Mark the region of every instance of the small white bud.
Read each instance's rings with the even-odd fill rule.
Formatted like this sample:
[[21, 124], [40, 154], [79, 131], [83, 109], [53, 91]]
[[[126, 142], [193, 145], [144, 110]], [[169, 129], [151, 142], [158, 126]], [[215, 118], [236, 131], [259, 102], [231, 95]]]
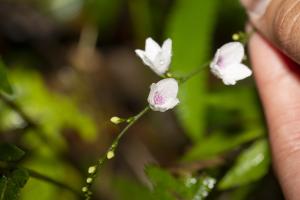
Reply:
[[111, 118], [110, 121], [115, 124], [119, 124], [125, 121], [125, 120], [116, 116], [115, 116]]
[[88, 173], [90, 174], [94, 174], [96, 170], [96, 166], [90, 166], [88, 169]]
[[114, 152], [113, 151], [109, 151], [107, 154], [107, 159], [112, 159], [114, 156]]

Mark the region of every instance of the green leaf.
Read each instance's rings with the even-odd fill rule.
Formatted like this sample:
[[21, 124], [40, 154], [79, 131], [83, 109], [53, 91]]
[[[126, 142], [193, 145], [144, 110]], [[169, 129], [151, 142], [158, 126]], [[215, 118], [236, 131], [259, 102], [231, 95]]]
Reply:
[[155, 199], [152, 193], [149, 189], [144, 186], [133, 181], [129, 179], [117, 177], [114, 180], [114, 188], [116, 188], [117, 192], [117, 199], [124, 200], [142, 200], [140, 199], [147, 200], [155, 200]]
[[209, 159], [232, 150], [242, 144], [253, 140], [263, 135], [263, 131], [259, 129], [255, 129], [257, 130], [246, 131], [246, 132], [235, 135], [229, 136], [225, 134], [220, 133], [212, 134], [212, 136], [208, 137], [203, 141], [198, 142], [198, 143], [191, 148], [184, 156], [182, 160], [185, 161], [189, 161], [202, 160]]
[[[171, 70], [176, 74], [185, 75], [196, 69], [208, 61], [208, 57], [210, 54], [211, 41], [215, 24], [218, 0], [178, 0], [173, 8], [171, 15], [168, 22], [167, 32], [167, 36], [172, 38], [173, 42], [173, 58]], [[204, 69], [203, 73], [193, 78], [181, 86], [179, 96], [181, 103], [178, 107], [177, 113], [181, 123], [188, 135], [193, 141], [197, 141], [203, 136], [205, 127], [205, 99], [207, 87], [207, 80], [208, 70]]]
[[173, 176], [166, 171], [154, 166], [149, 166], [146, 168], [146, 172], [150, 180], [153, 184], [154, 188], [154, 196], [158, 199], [171, 200], [175, 200], [175, 197], [170, 193], [180, 194], [184, 191], [181, 190], [180, 184]]
[[5, 176], [2, 176], [0, 179], [0, 200], [17, 200], [18, 198], [18, 194], [19, 190], [17, 186], [9, 178]]
[[[263, 117], [259, 105], [257, 96], [257, 92], [253, 86], [237, 85], [233, 88], [229, 87], [231, 88], [226, 87], [221, 89], [216, 90], [214, 93], [210, 93], [206, 99], [207, 103], [210, 107], [214, 108], [218, 111], [223, 109], [229, 111], [237, 111], [239, 112], [234, 114], [236, 115], [226, 119], [220, 119], [223, 121], [236, 121], [235, 117], [236, 119], [242, 120], [242, 124], [245, 128], [250, 129], [254, 127], [264, 127], [263, 121]], [[212, 123], [216, 124], [215, 119]], [[230, 113], [226, 113], [227, 117]], [[217, 112], [216, 115], [220, 115]]]
[[5, 65], [1, 59], [0, 61], [0, 90], [1, 90], [6, 93], [9, 94], [13, 94], [13, 90], [11, 86], [7, 77], [7, 74]]
[[19, 199], [20, 191], [23, 186], [24, 188], [24, 186], [29, 178], [29, 176], [28, 172], [24, 169], [17, 169], [7, 176], [5, 176], [3, 175], [0, 179], [0, 200], [15, 200]]
[[[23, 166], [37, 172], [42, 172], [43, 174], [56, 180], [67, 184], [74, 188], [76, 188], [82, 184], [82, 177], [78, 171], [74, 167], [60, 159], [54, 154], [52, 149], [46, 150], [50, 152], [43, 152], [44, 150], [38, 152], [25, 160]], [[23, 189], [20, 196], [22, 200], [31, 200], [35, 197], [38, 197], [38, 200], [74, 200], [78, 199], [75, 195], [67, 190], [65, 190], [47, 182], [43, 181], [33, 178], [31, 178]]]
[[[90, 116], [79, 109], [75, 99], [49, 90], [40, 74], [37, 71], [20, 69], [16, 68], [10, 72], [12, 82], [16, 90], [15, 94], [16, 98], [16, 103], [34, 120], [38, 122], [43, 130], [47, 135], [48, 139], [57, 144], [57, 148], [54, 150], [60, 150], [66, 146], [65, 139], [61, 131], [66, 128], [75, 130], [81, 137], [83, 139], [87, 141], [92, 141], [96, 136], [96, 124]], [[13, 112], [9, 112], [0, 118], [0, 126], [3, 126], [7, 128], [15, 128], [16, 124], [21, 127], [24, 126], [24, 122], [15, 116]], [[25, 144], [27, 144], [31, 147], [37, 148], [40, 144], [32, 132], [28, 132], [25, 136]]]
[[235, 164], [227, 173], [220, 182], [218, 187], [223, 190], [247, 184], [257, 180], [264, 176], [268, 171], [269, 166], [270, 162], [270, 157], [268, 143], [266, 139], [262, 139], [255, 142], [251, 147], [247, 149], [239, 155]]
[[0, 143], [0, 161], [8, 161], [6, 162], [16, 161], [20, 160], [25, 154], [25, 152], [17, 147], [11, 144], [6, 143], [2, 143], [1, 145]]
[[26, 169], [20, 168], [17, 169], [12, 172], [12, 173], [11, 177], [14, 182], [15, 182], [18, 187], [23, 188], [27, 182], [29, 178], [29, 173]]
[[0, 200], [3, 200], [4, 199], [4, 195], [6, 191], [7, 187], [7, 177], [3, 176], [0, 178]]
[[190, 176], [174, 178], [169, 172], [154, 166], [146, 167], [147, 174], [154, 187], [154, 195], [156, 199], [171, 200], [179, 199], [192, 200], [201, 200], [206, 198], [211, 190], [214, 188], [216, 181], [214, 178], [208, 176], [194, 177]]

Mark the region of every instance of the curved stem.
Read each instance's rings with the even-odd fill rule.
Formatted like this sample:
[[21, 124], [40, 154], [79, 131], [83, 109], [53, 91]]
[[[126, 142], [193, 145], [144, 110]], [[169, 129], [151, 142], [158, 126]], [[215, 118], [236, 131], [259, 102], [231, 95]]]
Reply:
[[98, 172], [106, 161], [114, 157], [115, 150], [117, 149], [119, 142], [124, 134], [126, 133], [129, 128], [133, 125], [144, 115], [150, 110], [150, 107], [148, 106], [143, 109], [143, 110], [133, 117], [132, 118], [131, 117], [129, 122], [124, 128], [118, 135], [114, 140], [113, 142], [104, 155], [102, 155], [95, 165], [90, 167], [88, 171], [89, 174], [86, 180], [86, 184], [82, 189], [83, 194], [84, 192], [85, 198], [86, 200], [90, 200], [92, 194], [91, 189], [91, 187], [94, 182]]
[[[30, 177], [43, 181], [58, 187], [69, 191], [75, 195], [78, 196], [82, 196], [81, 192], [62, 182], [56, 180], [52, 178], [28, 168], [24, 167], [21, 168], [25, 169], [28, 172]], [[19, 166], [15, 164], [3, 162], [0, 161], [0, 171], [3, 170], [14, 170], [18, 168], [19, 168]]]
[[178, 78], [178, 81], [181, 83], [185, 83], [185, 82], [193, 77], [198, 74], [204, 69], [208, 66], [209, 66], [210, 62], [207, 62], [205, 63], [198, 68], [191, 72], [187, 75], [183, 77]]
[[82, 196], [81, 192], [62, 182], [56, 180], [40, 173], [32, 170], [30, 169], [26, 169], [29, 173], [30, 177], [41, 180], [42, 181], [46, 182], [69, 191], [75, 195], [78, 196]]

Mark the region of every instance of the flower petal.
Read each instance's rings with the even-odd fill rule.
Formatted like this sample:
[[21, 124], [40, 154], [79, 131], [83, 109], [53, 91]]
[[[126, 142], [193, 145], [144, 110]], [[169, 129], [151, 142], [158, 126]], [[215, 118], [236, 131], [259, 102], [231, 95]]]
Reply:
[[224, 73], [223, 77], [222, 77], [224, 84], [229, 85], [234, 85], [236, 82], [237, 81], [244, 79], [252, 75], [252, 71], [245, 65], [243, 64], [235, 64], [237, 65], [233, 65], [229, 67], [228, 68]]
[[165, 40], [162, 46], [162, 51], [167, 55], [172, 56], [172, 40], [169, 38]]
[[136, 50], [135, 51], [135, 52], [142, 60], [144, 64], [148, 66], [152, 69], [154, 68], [154, 64], [153, 63], [147, 56], [145, 52], [146, 51], [143, 51], [138, 49]]
[[159, 52], [156, 57], [153, 63], [154, 63], [155, 69], [153, 69], [157, 74], [162, 75], [167, 72], [170, 66], [171, 60], [171, 56], [166, 54], [165, 52]]
[[165, 97], [170, 98], [176, 98], [178, 93], [178, 82], [173, 78], [167, 78], [160, 81], [156, 84], [157, 88], [157, 90], [161, 92]]
[[222, 66], [226, 67], [228, 65], [236, 64], [241, 62], [244, 56], [244, 46], [239, 42], [231, 42], [224, 45], [220, 48], [218, 49], [213, 62], [222, 68]]
[[166, 106], [170, 109], [174, 108], [174, 107], [180, 103], [179, 99], [175, 98], [170, 99], [169, 101], [167, 101], [165, 106]]
[[161, 51], [161, 47], [150, 37], [146, 39], [145, 50], [145, 52], [148, 58], [152, 61], [154, 60], [157, 54]]
[[147, 98], [149, 104], [152, 105], [154, 104], [154, 95], [157, 87], [155, 83], [152, 83], [150, 86], [150, 92], [148, 96], [148, 100]]
[[[175, 79], [171, 78], [167, 78], [160, 81], [156, 83], [153, 83], [150, 87], [150, 92], [148, 98], [148, 102], [150, 106], [151, 109], [155, 111], [165, 112], [165, 111], [173, 108], [180, 102], [177, 98], [178, 88], [178, 83]], [[158, 99], [158, 98], [162, 98], [163, 99]], [[160, 101], [155, 101], [158, 100]]]

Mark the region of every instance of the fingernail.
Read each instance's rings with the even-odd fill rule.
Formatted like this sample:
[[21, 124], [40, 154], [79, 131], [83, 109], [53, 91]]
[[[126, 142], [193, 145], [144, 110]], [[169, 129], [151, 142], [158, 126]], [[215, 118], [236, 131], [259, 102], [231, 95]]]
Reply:
[[263, 16], [271, 1], [272, 0], [240, 0], [243, 6], [244, 6], [251, 17], [259, 17]]

